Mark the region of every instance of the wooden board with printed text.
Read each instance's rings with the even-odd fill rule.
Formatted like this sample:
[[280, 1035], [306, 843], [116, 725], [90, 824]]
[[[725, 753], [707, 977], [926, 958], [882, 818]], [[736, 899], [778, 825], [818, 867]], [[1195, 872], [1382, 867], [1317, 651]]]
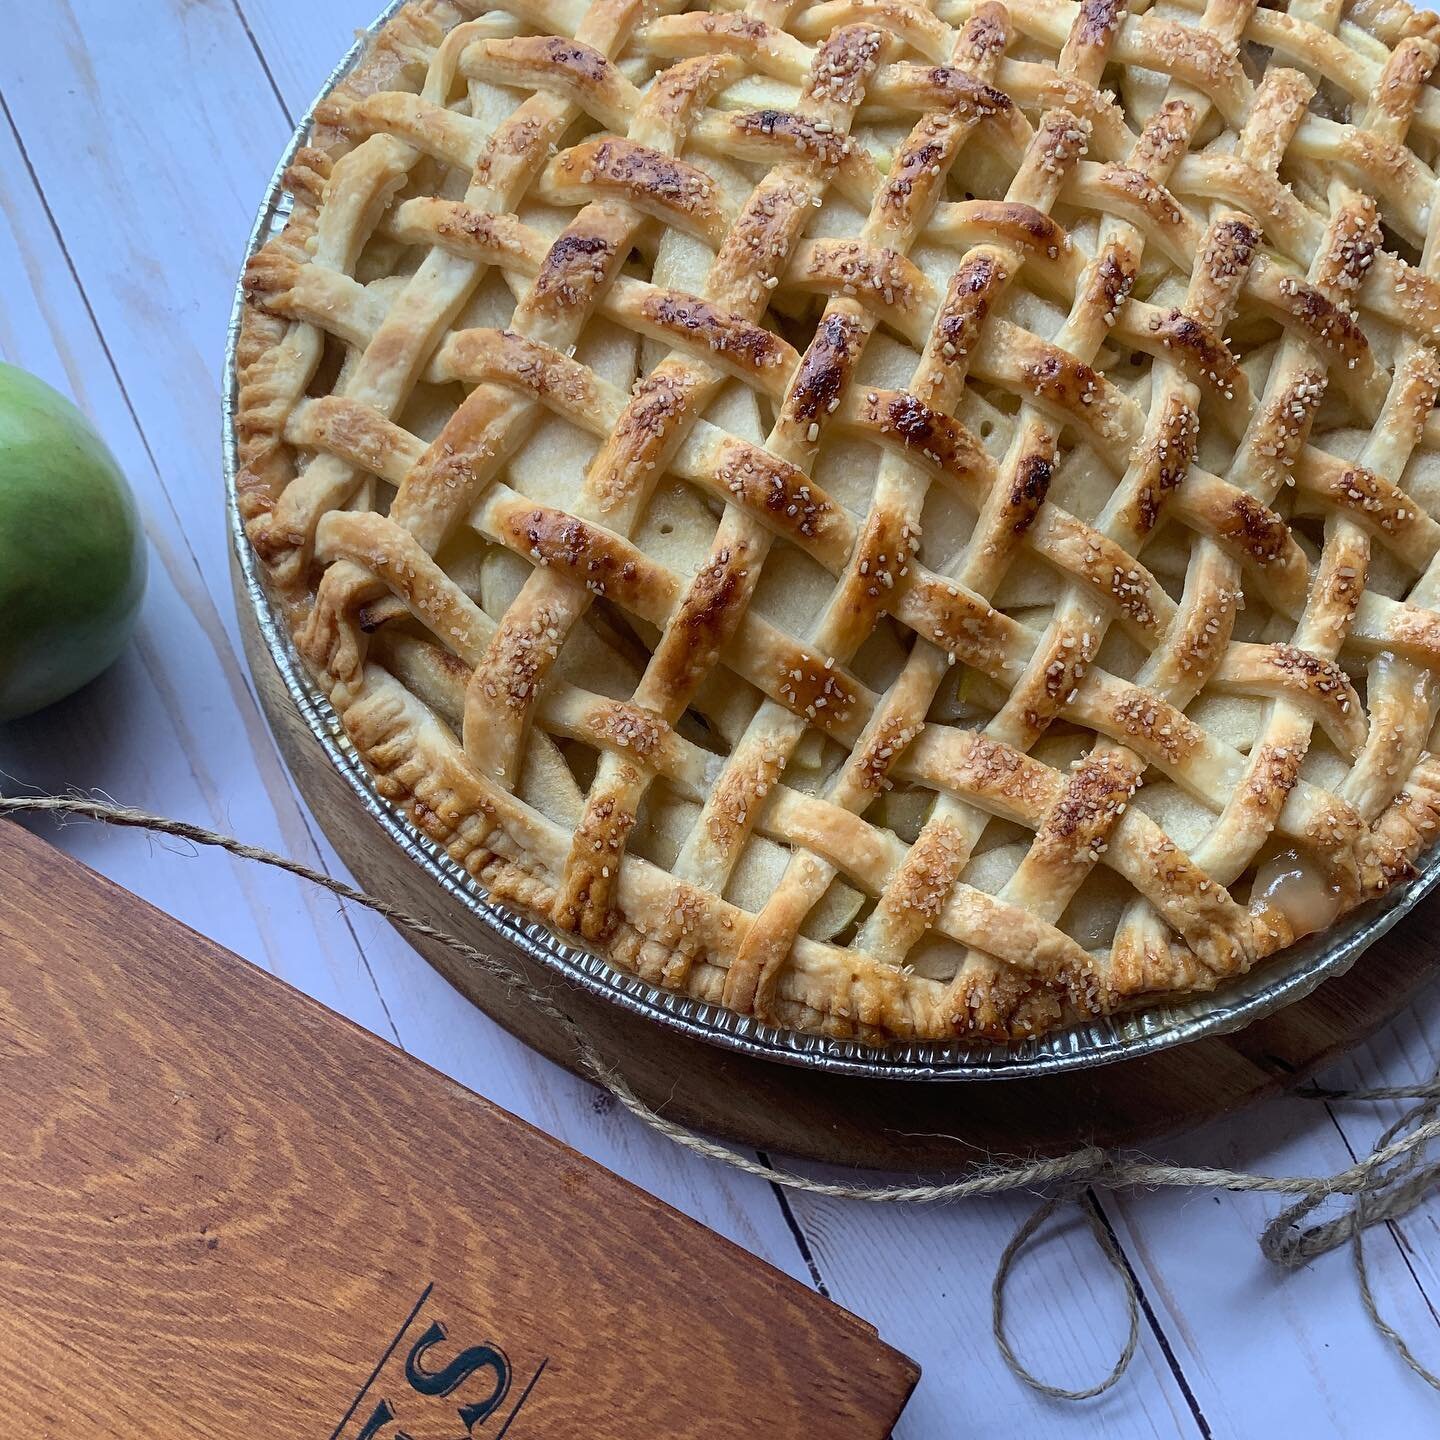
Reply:
[[[1440, 951], [1433, 936], [1440, 897], [1431, 897], [1377, 942], [1348, 973], [1326, 983], [1308, 997], [1231, 1035], [1209, 1037], [1138, 1059], [1036, 1078], [941, 1084], [845, 1077], [750, 1057], [688, 1038], [550, 976], [429, 879], [388, 837], [337, 770], [297, 710], [269, 652], [237, 570], [236, 595], [241, 634], [259, 697], [295, 781], [334, 846], [363, 887], [480, 949], [500, 953], [534, 982], [544, 985], [643, 1099], [682, 1124], [760, 1149], [848, 1166], [929, 1173], [962, 1171], [993, 1156], [1064, 1153], [1082, 1142], [1123, 1146], [1173, 1134], [1282, 1093], [1375, 1032], [1407, 1006], [1435, 973]], [[538, 1051], [581, 1074], [569, 1035], [499, 981], [461, 963], [443, 946], [407, 935], [418, 950], [468, 998]]]
[[9, 1434], [212, 1440], [420, 1440], [706, 1436], [803, 1433], [868, 1440], [888, 1435], [918, 1370], [856, 1318], [663, 1204], [234, 956], [16, 827], [0, 822], [0, 1227], [0, 1411]]

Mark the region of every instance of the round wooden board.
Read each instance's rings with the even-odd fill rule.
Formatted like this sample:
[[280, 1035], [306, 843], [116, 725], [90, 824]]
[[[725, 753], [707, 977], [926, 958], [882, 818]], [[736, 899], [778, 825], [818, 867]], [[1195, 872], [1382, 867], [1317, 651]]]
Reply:
[[[1377, 1029], [1407, 1005], [1429, 976], [1433, 957], [1429, 906], [1405, 918], [1346, 975], [1329, 982], [1307, 998], [1228, 1037], [1202, 1040], [1148, 1057], [1042, 1078], [932, 1084], [836, 1076], [749, 1057], [681, 1035], [567, 983], [513, 948], [426, 877], [387, 837], [324, 752], [295, 707], [263, 639], [237, 569], [239, 625], [262, 705], [302, 795], [361, 886], [486, 951], [500, 950], [533, 981], [546, 988], [647, 1102], [685, 1125], [755, 1148], [855, 1167], [924, 1172], [958, 1172], [990, 1156], [1063, 1152], [1086, 1140], [1103, 1145], [1131, 1144], [1178, 1131], [1284, 1091]], [[440, 946], [406, 937], [465, 996], [537, 1051], [579, 1073], [572, 1046], [557, 1025]]]

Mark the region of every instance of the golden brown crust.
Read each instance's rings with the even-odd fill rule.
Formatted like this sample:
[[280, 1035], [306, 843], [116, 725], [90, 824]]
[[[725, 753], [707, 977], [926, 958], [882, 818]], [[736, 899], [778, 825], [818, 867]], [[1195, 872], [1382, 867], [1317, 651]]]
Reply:
[[[1440, 770], [1426, 748], [1440, 697], [1440, 471], [1440, 274], [1422, 261], [1440, 146], [1436, 21], [1397, 0], [1361, 0], [1345, 13], [1372, 41], [1355, 49], [1321, 17], [1221, 0], [1182, 16], [1131, 15], [1115, 0], [986, 0], [958, 27], [906, 0], [823, 4], [659, 15], [632, 0], [530, 4], [496, 19], [480, 0], [411, 0], [327, 101], [287, 176], [288, 223], [248, 264], [237, 358], [240, 509], [275, 596], [380, 790], [484, 886], [649, 980], [795, 1028], [867, 1040], [1026, 1035], [1161, 994], [1218, 985], [1301, 933], [1270, 858], [1289, 852], [1336, 912], [1403, 880], [1440, 825]], [[1137, 123], [1107, 88], [1125, 67], [1169, 76], [1174, 88]], [[1245, 46], [1274, 51], [1258, 83], [1240, 61]]]

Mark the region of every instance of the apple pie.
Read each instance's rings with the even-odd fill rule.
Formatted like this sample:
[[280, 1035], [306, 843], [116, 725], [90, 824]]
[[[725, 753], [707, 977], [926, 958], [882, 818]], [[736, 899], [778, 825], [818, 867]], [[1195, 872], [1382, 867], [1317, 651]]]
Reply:
[[695, 9], [661, 0], [418, 0], [399, 9], [324, 103], [286, 178], [288, 220], [249, 263], [238, 362], [239, 495], [248, 534], [297, 645], [385, 796], [497, 898], [648, 982], [788, 1028], [873, 1041], [1026, 1037], [1158, 997], [1213, 988], [1406, 878], [1440, 821], [1440, 765], [1428, 750], [1440, 695], [1440, 206], [1439, 18], [1395, 0], [937, 0], [754, 0]]

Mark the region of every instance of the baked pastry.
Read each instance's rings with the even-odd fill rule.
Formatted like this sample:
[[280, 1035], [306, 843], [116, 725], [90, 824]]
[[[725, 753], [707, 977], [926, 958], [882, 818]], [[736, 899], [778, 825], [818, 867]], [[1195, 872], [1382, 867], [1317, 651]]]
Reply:
[[249, 534], [306, 657], [384, 793], [488, 889], [650, 981], [788, 1027], [867, 1039], [1028, 1036], [1158, 995], [1211, 988], [1407, 876], [1440, 817], [1440, 767], [1426, 748], [1437, 709], [1440, 327], [1438, 20], [1395, 0], [1165, 1], [1131, 12], [1118, 0], [752, 2], [692, 12], [661, 0], [514, 0], [506, 7], [419, 0], [398, 11], [325, 104], [288, 177], [289, 223], [249, 263], [239, 361], [240, 498]]

